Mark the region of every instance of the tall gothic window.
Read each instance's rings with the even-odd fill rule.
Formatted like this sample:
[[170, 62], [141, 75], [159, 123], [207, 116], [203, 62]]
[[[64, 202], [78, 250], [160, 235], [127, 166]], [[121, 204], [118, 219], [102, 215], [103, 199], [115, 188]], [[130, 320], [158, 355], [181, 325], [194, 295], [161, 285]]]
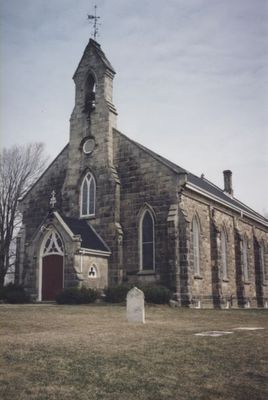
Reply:
[[244, 281], [246, 281], [247, 282], [249, 278], [248, 263], [248, 242], [246, 238], [244, 238], [242, 244], [242, 253], [243, 269]]
[[196, 275], [200, 275], [200, 231], [199, 224], [197, 218], [198, 217], [194, 217], [192, 223], [192, 240], [193, 260], [193, 266], [194, 274]]
[[268, 273], [267, 268], [265, 264], [265, 250], [263, 242], [259, 247], [259, 252], [260, 268], [262, 276], [262, 282], [265, 283], [268, 279]]
[[155, 270], [155, 258], [154, 254], [155, 240], [154, 235], [155, 237], [154, 230], [154, 219], [152, 213], [147, 209], [143, 214], [141, 218], [140, 230], [141, 238], [141, 270]]
[[221, 267], [222, 277], [223, 279], [227, 279], [228, 275], [227, 260], [227, 238], [226, 234], [224, 230], [222, 230], [221, 233]]
[[92, 174], [88, 173], [85, 177], [82, 182], [81, 189], [81, 216], [90, 216], [95, 215], [95, 207], [96, 187], [95, 180]]

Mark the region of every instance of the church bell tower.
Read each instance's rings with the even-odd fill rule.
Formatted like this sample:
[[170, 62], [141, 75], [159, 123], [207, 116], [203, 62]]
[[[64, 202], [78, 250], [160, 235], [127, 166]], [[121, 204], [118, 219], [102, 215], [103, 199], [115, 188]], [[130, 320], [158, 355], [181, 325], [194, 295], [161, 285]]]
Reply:
[[[113, 101], [113, 79], [116, 72], [102, 50], [100, 45], [94, 40], [90, 39], [73, 77], [75, 85], [75, 105], [70, 120], [70, 137], [68, 149], [68, 163], [64, 185], [62, 190], [63, 212], [68, 217], [84, 219], [94, 227], [111, 249], [111, 256], [109, 260], [109, 268], [110, 282], [119, 282], [122, 275], [122, 229], [120, 223], [120, 181], [114, 163], [114, 152], [113, 131], [116, 127], [117, 113]], [[88, 178], [89, 196], [94, 197], [94, 205], [88, 215], [83, 212], [84, 196], [87, 196], [83, 188], [84, 183]], [[88, 207], [91, 209], [91, 203]]]
[[114, 69], [106, 57], [99, 44], [95, 40], [90, 39], [79, 64], [74, 74], [73, 78], [75, 85], [75, 105], [70, 120], [70, 139], [69, 144], [68, 167], [64, 187], [65, 209], [66, 213], [73, 213], [77, 216], [77, 207], [74, 206], [79, 202], [77, 185], [84, 172], [88, 169], [97, 174], [104, 168], [109, 169], [113, 168], [113, 128], [116, 128], [117, 113], [113, 102], [113, 80], [115, 73]]

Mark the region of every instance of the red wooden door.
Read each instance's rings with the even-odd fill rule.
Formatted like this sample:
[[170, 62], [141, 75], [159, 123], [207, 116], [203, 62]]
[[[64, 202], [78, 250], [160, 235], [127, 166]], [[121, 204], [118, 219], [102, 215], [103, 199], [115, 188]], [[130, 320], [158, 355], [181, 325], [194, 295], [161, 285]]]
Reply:
[[42, 274], [42, 300], [55, 300], [56, 295], [63, 289], [63, 256], [57, 255], [51, 255], [43, 257]]

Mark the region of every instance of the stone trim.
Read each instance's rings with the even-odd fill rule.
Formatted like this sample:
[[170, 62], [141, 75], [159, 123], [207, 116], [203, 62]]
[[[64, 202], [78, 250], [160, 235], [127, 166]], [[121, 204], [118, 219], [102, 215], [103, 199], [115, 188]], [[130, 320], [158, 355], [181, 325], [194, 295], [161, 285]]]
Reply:
[[96, 250], [92, 250], [84, 248], [80, 248], [79, 253], [80, 254], [84, 254], [100, 256], [109, 257], [111, 254], [111, 252], [100, 251]]
[[141, 271], [137, 272], [137, 275], [143, 276], [148, 275], [156, 275], [156, 271], [154, 270], [139, 270]]

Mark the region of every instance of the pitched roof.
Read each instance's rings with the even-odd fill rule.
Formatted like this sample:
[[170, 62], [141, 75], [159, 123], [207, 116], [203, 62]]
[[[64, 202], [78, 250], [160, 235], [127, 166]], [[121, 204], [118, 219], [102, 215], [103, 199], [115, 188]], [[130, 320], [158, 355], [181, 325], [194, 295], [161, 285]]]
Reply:
[[100, 44], [95, 41], [92, 39], [90, 39], [89, 44], [89, 45], [91, 44], [95, 49], [98, 55], [101, 59], [105, 66], [109, 69], [115, 74], [116, 73], [113, 67], [110, 62], [107, 58], [105, 54], [102, 50]]
[[179, 166], [137, 142], [129, 138], [117, 130], [114, 130], [119, 134], [148, 154], [153, 158], [160, 162], [174, 172], [178, 174], [183, 173], [187, 174], [187, 181], [186, 186], [190, 189], [197, 189], [205, 196], [213, 197], [214, 200], [222, 202], [231, 208], [235, 207], [238, 211], [248, 213], [252, 217], [258, 220], [266, 225], [268, 224], [268, 220], [258, 213], [235, 198], [229, 195], [220, 188], [205, 178], [201, 178], [191, 173], [187, 170]]
[[110, 252], [109, 248], [103, 239], [97, 233], [93, 227], [85, 220], [75, 219], [77, 218], [72, 218], [61, 215], [61, 217], [66, 224], [74, 235], [80, 235], [82, 240], [81, 244], [81, 248], [93, 250], [106, 252]]
[[214, 184], [207, 180], [208, 179], [198, 177], [194, 174], [188, 173], [188, 182], [193, 185], [205, 192], [206, 192], [227, 203], [231, 206], [233, 206], [240, 209], [242, 212], [246, 212], [250, 214], [255, 217], [259, 218], [263, 220], [263, 222], [268, 222], [263, 216], [250, 208], [240, 201], [234, 197], [229, 195], [221, 189]]

